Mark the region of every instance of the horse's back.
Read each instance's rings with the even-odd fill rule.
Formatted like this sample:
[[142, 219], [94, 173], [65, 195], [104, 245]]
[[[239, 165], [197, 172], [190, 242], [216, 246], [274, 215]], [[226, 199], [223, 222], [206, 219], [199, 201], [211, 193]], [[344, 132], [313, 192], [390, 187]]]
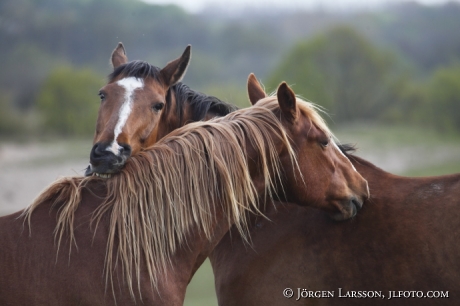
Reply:
[[[447, 294], [450, 298], [393, 298], [391, 302], [396, 305], [453, 305], [460, 296], [460, 291], [457, 286], [460, 282], [460, 229], [457, 225], [460, 218], [460, 179], [454, 175], [449, 181], [426, 181], [425, 187], [415, 186], [407, 188], [408, 196], [395, 203], [384, 198], [372, 199], [353, 220], [342, 222], [332, 222], [323, 212], [288, 204], [277, 204], [278, 210], [270, 208], [266, 213], [270, 221], [259, 218], [251, 230], [253, 246], [244, 245], [235, 232], [225, 237], [211, 256], [216, 282], [216, 289], [220, 305], [288, 305], [301, 303], [309, 305], [388, 305], [390, 294], [396, 294], [400, 291], [415, 291], [419, 294]], [[293, 295], [290, 299], [283, 296], [283, 291], [287, 288], [293, 289]], [[364, 293], [378, 297], [356, 298]]]

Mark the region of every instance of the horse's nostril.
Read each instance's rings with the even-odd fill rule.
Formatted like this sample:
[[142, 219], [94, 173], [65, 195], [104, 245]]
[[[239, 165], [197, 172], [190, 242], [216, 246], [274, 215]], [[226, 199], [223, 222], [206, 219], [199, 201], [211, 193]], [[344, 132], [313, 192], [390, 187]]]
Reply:
[[96, 143], [93, 147], [92, 151], [91, 152], [91, 157], [99, 157], [105, 154], [104, 150], [102, 145], [98, 143]]
[[130, 156], [131, 154], [131, 150], [132, 152], [131, 146], [128, 144], [121, 144], [118, 146], [120, 146], [119, 150], [120, 154], [126, 156]]
[[113, 155], [110, 151], [106, 150], [107, 147], [108, 146], [101, 143], [96, 143], [93, 147], [90, 153], [90, 162], [93, 163], [97, 163], [97, 162], [105, 159], [112, 154]]

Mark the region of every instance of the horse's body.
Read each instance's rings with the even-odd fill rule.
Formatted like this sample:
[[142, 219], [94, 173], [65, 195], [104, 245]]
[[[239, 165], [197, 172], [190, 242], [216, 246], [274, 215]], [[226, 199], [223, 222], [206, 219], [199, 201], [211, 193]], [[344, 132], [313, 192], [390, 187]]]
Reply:
[[[392, 175], [357, 157], [351, 157], [353, 164], [368, 182], [371, 196], [362, 211], [353, 219], [342, 222], [334, 222], [320, 211], [308, 208], [299, 208], [294, 205], [278, 203], [276, 211], [273, 207], [265, 212], [271, 221], [259, 218], [253, 220], [251, 231], [253, 247], [249, 248], [241, 242], [234, 230], [223, 238], [210, 256], [213, 268], [219, 305], [448, 305], [457, 305], [460, 298], [460, 229], [458, 225], [460, 218], [460, 174], [422, 178], [411, 178]], [[378, 291], [385, 297], [369, 298], [352, 298], [353, 292]], [[282, 296], [285, 288], [293, 289], [293, 297], [289, 299]], [[430, 291], [437, 291], [438, 298], [417, 298], [418, 295], [431, 295]], [[317, 294], [308, 298], [302, 298], [302, 289], [307, 289], [304, 295]], [[334, 293], [334, 297], [323, 295], [322, 291]], [[449, 298], [443, 298], [438, 295], [447, 293]], [[390, 295], [400, 295], [389, 300]]]
[[258, 195], [276, 196], [294, 200], [300, 205], [313, 205], [329, 212], [334, 218], [352, 218], [368, 195], [367, 183], [330, 141], [329, 131], [315, 110], [306, 102], [299, 101], [284, 82], [278, 89], [277, 97], [268, 97], [262, 105], [237, 111], [226, 117], [203, 123], [195, 123], [174, 131], [151, 148], [129, 159], [121, 171], [108, 180], [93, 176], [85, 178], [65, 178], [51, 185], [22, 215], [18, 213], [0, 218], [0, 305], [130, 305], [140, 303], [147, 305], [182, 305], [187, 285], [194, 273], [233, 223], [243, 236], [247, 230], [247, 211], [259, 211]]

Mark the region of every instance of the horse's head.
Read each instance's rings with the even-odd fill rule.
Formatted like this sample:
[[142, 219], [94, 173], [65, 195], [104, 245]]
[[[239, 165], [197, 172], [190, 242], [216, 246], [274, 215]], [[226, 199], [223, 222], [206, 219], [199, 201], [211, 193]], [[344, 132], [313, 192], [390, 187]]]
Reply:
[[369, 195], [367, 182], [355, 169], [349, 160], [340, 150], [334, 141], [332, 135], [324, 121], [315, 109], [314, 105], [298, 98], [284, 81], [278, 88], [276, 97], [267, 97], [261, 86], [252, 73], [248, 80], [248, 93], [252, 104], [263, 105], [278, 100], [279, 106], [277, 116], [281, 118], [296, 152], [297, 160], [301, 173], [295, 168], [287, 166], [292, 162], [287, 152], [280, 155], [285, 172], [285, 179], [284, 190], [280, 194], [285, 196], [283, 200], [295, 202], [302, 205], [313, 206], [326, 211], [334, 220], [343, 220], [353, 217], [362, 206], [364, 201]]
[[108, 177], [113, 173], [117, 173], [124, 165], [127, 158], [156, 142], [158, 135], [161, 120], [167, 121], [168, 114], [172, 106], [168, 96], [169, 88], [179, 82], [184, 75], [190, 61], [191, 47], [187, 47], [181, 57], [168, 63], [164, 68], [160, 69], [142, 61], [136, 61], [128, 62], [123, 44], [119, 43], [117, 47], [113, 52], [111, 59], [114, 70], [109, 77], [109, 82], [98, 92], [101, 100], [93, 143], [93, 147], [90, 154], [90, 163], [85, 174], [90, 175], [95, 174], [102, 177]]

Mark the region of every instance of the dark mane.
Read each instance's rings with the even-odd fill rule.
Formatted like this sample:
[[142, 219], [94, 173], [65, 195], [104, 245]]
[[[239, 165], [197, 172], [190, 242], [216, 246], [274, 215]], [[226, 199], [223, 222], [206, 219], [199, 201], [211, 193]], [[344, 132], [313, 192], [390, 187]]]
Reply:
[[355, 145], [353, 144], [338, 144], [338, 146], [342, 153], [343, 153], [348, 157], [354, 153], [355, 153], [357, 149]]
[[[178, 116], [182, 123], [182, 112], [185, 107], [184, 103], [190, 103], [192, 114], [192, 121], [202, 121], [209, 112], [217, 116], [224, 116], [238, 109], [236, 106], [225, 102], [213, 96], [209, 96], [205, 94], [193, 90], [183, 83], [180, 82], [171, 87], [171, 91], [168, 94], [172, 91], [175, 95], [176, 99]], [[160, 68], [154, 66], [144, 61], [140, 61], [136, 60], [122, 65], [114, 69], [114, 70], [108, 77], [110, 82], [121, 76], [126, 77], [146, 78], [151, 77], [160, 83]]]
[[109, 80], [111, 81], [120, 76], [127, 77], [145, 78], [150, 77], [156, 80], [156, 81], [160, 81], [160, 73], [159, 73], [161, 69], [150, 64], [144, 61], [138, 61], [136, 60], [119, 66], [119, 67], [115, 68], [113, 72], [109, 76]]
[[352, 144], [339, 144], [338, 146], [339, 148], [346, 157], [349, 158], [352, 163], [356, 165], [358, 164], [361, 165], [375, 169], [377, 169], [377, 171], [381, 171], [385, 172], [387, 171], [383, 170], [372, 163], [358, 156], [354, 155], [357, 149], [356, 145]]
[[180, 119], [182, 120], [182, 111], [186, 108], [184, 104], [188, 101], [190, 104], [192, 112], [192, 121], [198, 121], [203, 120], [208, 112], [215, 114], [217, 116], [224, 116], [238, 109], [237, 107], [231, 104], [225, 102], [213, 96], [209, 96], [207, 95], [193, 90], [183, 83], [179, 82], [171, 88], [174, 93], [176, 98], [177, 108], [178, 114]]

